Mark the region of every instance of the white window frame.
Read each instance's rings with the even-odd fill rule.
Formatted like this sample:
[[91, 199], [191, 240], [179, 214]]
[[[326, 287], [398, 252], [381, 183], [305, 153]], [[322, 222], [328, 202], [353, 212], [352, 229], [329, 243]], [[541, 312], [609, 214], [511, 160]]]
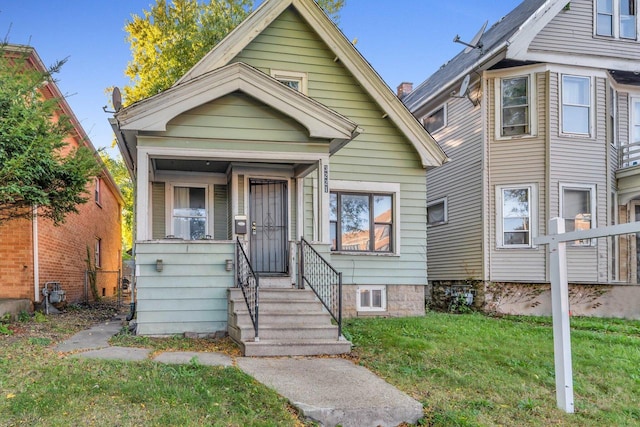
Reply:
[[[330, 180], [330, 192], [376, 194], [392, 194], [393, 217], [392, 222], [392, 252], [366, 252], [340, 251], [342, 250], [331, 251], [332, 255], [346, 254], [351, 255], [386, 256], [399, 256], [401, 252], [401, 236], [400, 223], [401, 213], [400, 208], [401, 202], [400, 187], [400, 183], [386, 183], [376, 182], [354, 181]], [[327, 221], [330, 219], [327, 213]]]
[[299, 72], [282, 70], [271, 69], [270, 72], [271, 77], [281, 82], [286, 81], [291, 81], [299, 83], [299, 91], [305, 95], [308, 95], [308, 74], [303, 72]]
[[[358, 312], [387, 312], [387, 285], [361, 285], [357, 287], [356, 294], [356, 308]], [[361, 302], [361, 292], [366, 291], [371, 293], [374, 291], [381, 291], [381, 303], [382, 307], [372, 307], [373, 298], [370, 298], [370, 306], [362, 306]]]
[[[422, 118], [421, 122], [422, 122], [423, 126], [430, 134], [434, 134], [447, 127], [448, 121], [447, 103], [445, 103], [432, 110]], [[441, 110], [443, 115], [443, 125], [440, 127], [431, 131], [427, 129], [427, 125], [426, 120], [433, 116]]]
[[[566, 73], [560, 74], [559, 89], [560, 87], [559, 100], [559, 112], [560, 116], [559, 127], [559, 133], [564, 136], [581, 137], [592, 138], [594, 134], [594, 91], [593, 78], [590, 76], [579, 75]], [[589, 102], [588, 106], [589, 110], [587, 115], [589, 121], [588, 126], [587, 133], [565, 131], [564, 126], [564, 78], [568, 77], [588, 80], [589, 86], [588, 95], [589, 93]], [[585, 105], [575, 104], [566, 104], [568, 106], [586, 107]]]
[[101, 243], [102, 239], [98, 237], [95, 238], [94, 249], [94, 264], [95, 268], [102, 268]]
[[[511, 75], [502, 75], [496, 76], [494, 80], [495, 104], [495, 136], [496, 140], [509, 140], [521, 138], [528, 138], [537, 136], [537, 99], [535, 89], [535, 72], [526, 73]], [[519, 135], [512, 135], [502, 136], [502, 130], [503, 119], [502, 114], [502, 81], [512, 79], [521, 78], [528, 77], [529, 117], [529, 132]]]
[[[597, 199], [597, 194], [596, 192], [597, 188], [595, 184], [573, 183], [559, 183], [559, 217], [565, 219], [563, 212], [564, 210], [564, 189], [583, 190], [588, 190], [590, 193], [591, 215], [591, 228], [597, 227], [597, 207], [596, 203]], [[595, 246], [596, 239], [584, 239], [586, 240], [575, 241], [571, 243], [571, 246], [578, 247], [588, 247]]]
[[[640, 114], [636, 117], [634, 105], [636, 103], [640, 104], [640, 95], [629, 95], [629, 122], [628, 143], [633, 144], [637, 142], [640, 143], [640, 138], [638, 141], [634, 141], [634, 128], [637, 127], [640, 129]], [[633, 161], [628, 166], [634, 166], [640, 164], [637, 160], [636, 163], [632, 165]], [[638, 159], [640, 161], [640, 155]]]
[[635, 37], [631, 38], [621, 36], [621, 19], [622, 15], [620, 13], [620, 0], [612, 0], [612, 34], [598, 34], [598, 16], [600, 15], [598, 11], [598, 0], [594, 0], [593, 5], [594, 16], [593, 19], [593, 35], [596, 37], [611, 38], [623, 40], [638, 40], [639, 27], [638, 10], [638, 4], [637, 0], [634, 0], [635, 14]]
[[[502, 249], [535, 249], [536, 247], [533, 242], [534, 238], [537, 237], [538, 209], [538, 196], [537, 185], [533, 183], [524, 183], [522, 184], [496, 185], [495, 190], [496, 218], [496, 247]], [[528, 189], [529, 193], [529, 243], [514, 245], [504, 243], [504, 232], [503, 191], [515, 189]]]
[[94, 200], [96, 204], [101, 205], [101, 181], [100, 177], [96, 177], [95, 180], [94, 196]]
[[[427, 203], [427, 226], [429, 227], [441, 225], [448, 223], [448, 202], [447, 197], [443, 197], [445, 198], [436, 199]], [[443, 206], [444, 213], [443, 217], [443, 221], [440, 222], [430, 223], [429, 222], [428, 212], [429, 208], [440, 204], [444, 205]]]
[[174, 199], [174, 187], [205, 188], [205, 235], [211, 235], [212, 230], [214, 230], [213, 217], [213, 204], [212, 200], [213, 190], [212, 185], [194, 182], [165, 182], [165, 228], [168, 232], [167, 235], [175, 236], [174, 221], [173, 222]]

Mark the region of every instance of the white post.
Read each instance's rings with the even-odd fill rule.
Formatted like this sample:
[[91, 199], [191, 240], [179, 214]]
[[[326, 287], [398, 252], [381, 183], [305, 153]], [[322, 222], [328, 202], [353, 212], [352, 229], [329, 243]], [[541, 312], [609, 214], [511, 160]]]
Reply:
[[[550, 251], [551, 290], [553, 321], [554, 352], [557, 406], [568, 413], [574, 413], [574, 399], [572, 375], [572, 364], [570, 334], [568, 287], [566, 256], [566, 242], [557, 240], [550, 243], [549, 247]], [[557, 235], [565, 232], [564, 218], [553, 218], [550, 222], [550, 235]]]

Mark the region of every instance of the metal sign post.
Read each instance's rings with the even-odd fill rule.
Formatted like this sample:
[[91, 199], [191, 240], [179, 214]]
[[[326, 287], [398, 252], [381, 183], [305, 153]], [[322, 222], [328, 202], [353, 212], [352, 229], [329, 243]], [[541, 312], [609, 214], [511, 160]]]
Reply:
[[557, 406], [568, 413], [574, 413], [574, 402], [571, 347], [570, 336], [568, 285], [566, 253], [566, 242], [587, 239], [620, 235], [640, 232], [640, 222], [636, 222], [573, 232], [565, 233], [564, 218], [552, 218], [549, 227], [550, 235], [534, 238], [534, 244], [540, 245], [549, 244], [553, 327]]

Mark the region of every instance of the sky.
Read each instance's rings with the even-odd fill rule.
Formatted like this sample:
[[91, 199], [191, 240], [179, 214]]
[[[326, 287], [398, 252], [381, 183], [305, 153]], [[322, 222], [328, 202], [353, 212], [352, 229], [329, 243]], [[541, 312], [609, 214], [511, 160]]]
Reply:
[[[45, 65], [53, 65], [57, 60], [69, 58], [57, 77], [59, 87], [96, 148], [106, 148], [113, 157], [118, 150], [110, 148], [114, 137], [107, 120], [111, 115], [103, 111], [111, 96], [104, 89], [113, 86], [123, 87], [129, 82], [123, 71], [132, 55], [125, 40], [124, 24], [135, 14], [142, 15], [142, 10], [148, 10], [152, 0], [0, 0], [0, 38], [15, 44], [27, 44], [34, 47]], [[338, 25], [349, 40], [357, 39], [356, 47], [393, 91], [401, 82], [413, 82], [415, 87], [465, 47], [452, 41], [458, 33], [463, 41], [470, 41], [486, 20], [490, 26], [518, 5], [521, 0], [459, 0], [454, 2], [435, 0], [346, 0]]]

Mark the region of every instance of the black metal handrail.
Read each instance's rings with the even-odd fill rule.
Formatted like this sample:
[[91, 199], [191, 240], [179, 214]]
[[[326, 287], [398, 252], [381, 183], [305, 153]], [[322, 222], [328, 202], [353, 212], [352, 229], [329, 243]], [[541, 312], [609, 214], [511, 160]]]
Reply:
[[238, 237], [236, 247], [237, 247], [236, 254], [236, 284], [242, 291], [255, 332], [255, 341], [259, 341], [259, 280], [259, 276], [254, 271], [239, 238]]
[[338, 326], [339, 337], [342, 337], [342, 273], [337, 271], [303, 238], [301, 238], [300, 245], [299, 267], [302, 283], [308, 285], [315, 293], [336, 322]]

